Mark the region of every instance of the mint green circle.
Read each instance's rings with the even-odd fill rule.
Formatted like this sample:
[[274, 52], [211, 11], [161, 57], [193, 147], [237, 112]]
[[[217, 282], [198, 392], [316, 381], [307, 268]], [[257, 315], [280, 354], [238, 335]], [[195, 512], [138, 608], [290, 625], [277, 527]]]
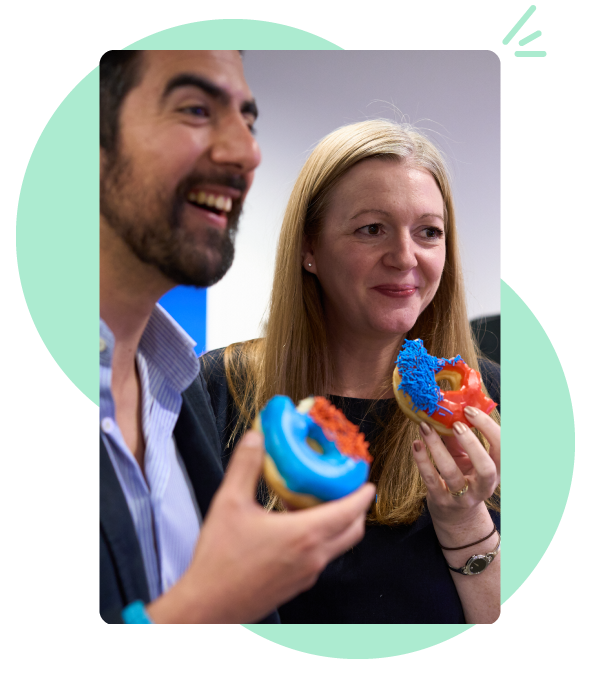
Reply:
[[[24, 174], [17, 210], [17, 327], [21, 360], [21, 388], [25, 417], [48, 454], [59, 465], [63, 497], [66, 501], [67, 518], [63, 525], [66, 594], [62, 600], [72, 623], [101, 623], [98, 617], [98, 471], [96, 412], [98, 404], [97, 324], [99, 313], [98, 217], [99, 209], [98, 182], [99, 68], [95, 68], [64, 98], [40, 134]], [[297, 626], [252, 625], [246, 627], [259, 637], [304, 652], [306, 656], [377, 658], [383, 656], [411, 656], [413, 652], [462, 635], [470, 626], [402, 626], [358, 625]], [[329, 41], [296, 28], [281, 25], [274, 19], [190, 19], [182, 26], [166, 29], [126, 46], [131, 49], [342, 49]], [[122, 19], [100, 20], [118, 22]]]
[[342, 48], [329, 41], [307, 32], [280, 24], [255, 20], [242, 20], [233, 19], [204, 21], [182, 25], [153, 34], [130, 45], [127, 49], [235, 49], [306, 50], [338, 50]]

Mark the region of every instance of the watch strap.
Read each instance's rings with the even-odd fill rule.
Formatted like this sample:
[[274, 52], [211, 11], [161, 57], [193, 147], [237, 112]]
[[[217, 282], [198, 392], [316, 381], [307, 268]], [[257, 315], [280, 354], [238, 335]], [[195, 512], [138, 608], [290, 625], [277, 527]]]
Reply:
[[[448, 565], [450, 570], [463, 575], [471, 576], [481, 574], [492, 563], [500, 549], [500, 533], [498, 533], [498, 542], [495, 548], [490, 552], [486, 554], [480, 554], [471, 556], [467, 561], [464, 566], [457, 568]], [[471, 565], [478, 560], [484, 561], [486, 563], [482, 568], [475, 572], [471, 571]]]

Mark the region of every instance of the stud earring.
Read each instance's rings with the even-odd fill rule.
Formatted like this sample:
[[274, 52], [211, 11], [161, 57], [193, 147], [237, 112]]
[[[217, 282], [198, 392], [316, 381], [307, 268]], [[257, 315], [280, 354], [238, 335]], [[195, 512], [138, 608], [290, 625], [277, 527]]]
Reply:
[[310, 263], [308, 263], [308, 267], [312, 267], [312, 264]]

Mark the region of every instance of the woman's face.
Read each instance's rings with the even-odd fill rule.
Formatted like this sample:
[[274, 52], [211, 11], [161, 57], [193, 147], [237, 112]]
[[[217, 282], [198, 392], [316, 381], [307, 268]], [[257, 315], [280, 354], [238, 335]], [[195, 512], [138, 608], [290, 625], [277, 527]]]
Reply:
[[413, 327], [417, 319], [433, 298], [439, 285], [445, 261], [444, 205], [441, 193], [431, 173], [405, 163], [372, 158], [361, 162], [349, 170], [334, 189], [325, 215], [321, 233], [314, 245], [307, 244], [303, 264], [305, 269], [316, 274], [322, 286], [328, 326], [368, 337], [380, 337], [386, 334], [404, 334]]

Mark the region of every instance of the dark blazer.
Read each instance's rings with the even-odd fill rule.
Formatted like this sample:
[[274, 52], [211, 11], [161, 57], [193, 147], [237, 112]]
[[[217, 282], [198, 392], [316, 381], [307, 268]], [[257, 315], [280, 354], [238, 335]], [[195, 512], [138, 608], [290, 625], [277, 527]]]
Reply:
[[[100, 616], [108, 623], [122, 623], [121, 610], [135, 600], [150, 601], [147, 581], [141, 552], [132, 519], [122, 490], [104, 444], [100, 440]], [[204, 378], [200, 375], [183, 394], [182, 408], [174, 432], [177, 447], [188, 473], [202, 517], [206, 517], [211, 500], [223, 477], [219, 438]], [[278, 612], [274, 612], [262, 621], [268, 623], [279, 623]]]

